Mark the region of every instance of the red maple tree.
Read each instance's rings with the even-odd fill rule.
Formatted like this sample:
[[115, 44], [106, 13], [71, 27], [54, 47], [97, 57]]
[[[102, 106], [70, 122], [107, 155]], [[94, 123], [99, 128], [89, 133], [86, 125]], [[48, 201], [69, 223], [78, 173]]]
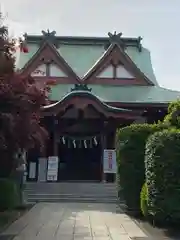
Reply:
[[20, 74], [15, 71], [15, 60], [14, 56], [15, 48], [15, 42], [13, 39], [9, 39], [8, 34], [8, 29], [4, 26], [1, 25], [0, 28], [0, 156], [1, 154], [0, 163], [0, 177], [7, 177], [17, 165], [17, 163], [14, 156], [19, 149], [23, 150], [27, 150], [31, 148], [38, 147], [42, 149], [44, 144], [45, 137], [47, 137], [47, 133], [45, 129], [41, 126], [40, 122], [41, 110], [42, 106], [46, 104], [47, 99], [46, 94], [47, 89], [38, 89], [32, 77], [23, 78]]

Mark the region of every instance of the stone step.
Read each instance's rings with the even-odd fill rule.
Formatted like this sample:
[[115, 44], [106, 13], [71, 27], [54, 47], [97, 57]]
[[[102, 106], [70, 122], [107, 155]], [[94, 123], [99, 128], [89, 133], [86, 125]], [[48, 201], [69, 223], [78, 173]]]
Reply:
[[89, 190], [83, 191], [78, 190], [76, 191], [77, 190], [72, 191], [66, 190], [61, 190], [57, 191], [51, 190], [28, 190], [26, 189], [27, 194], [37, 194], [35, 193], [43, 194], [47, 194], [45, 193], [50, 194], [80, 194], [87, 195], [85, 194], [100, 195], [113, 195], [117, 193], [117, 191], [93, 191]]
[[52, 193], [54, 192], [61, 193], [74, 192], [72, 193], [80, 192], [89, 193], [87, 192], [99, 193], [97, 192], [104, 193], [113, 193], [118, 191], [115, 189], [89, 189], [90, 188], [84, 189], [75, 189], [77, 188], [71, 189], [66, 189], [62, 188], [58, 189], [41, 189], [31, 188], [33, 189], [26, 188], [26, 191], [31, 192], [37, 192], [35, 191], [42, 192], [48, 192]]
[[25, 192], [28, 197], [34, 197], [36, 196], [38, 198], [45, 197], [50, 198], [50, 197], [54, 198], [53, 197], [57, 198], [66, 197], [67, 199], [67, 197], [71, 198], [74, 197], [89, 198], [87, 197], [92, 198], [90, 197], [97, 198], [116, 198], [116, 194], [111, 195], [107, 195], [101, 194], [102, 195], [86, 194], [82, 194], [84, 193], [79, 194], [79, 193], [74, 194], [68, 193], [70, 194], [60, 194], [54, 193], [50, 194], [46, 193], [29, 193]]
[[102, 198], [92, 198], [94, 197], [90, 198], [90, 197], [87, 198], [83, 197], [85, 198], [78, 197], [68, 198], [70, 197], [58, 198], [53, 197], [47, 198], [46, 197], [42, 198], [30, 197], [26, 200], [30, 203], [45, 202], [83, 202], [81, 203], [85, 202], [90, 203], [94, 202], [99, 203], [117, 203], [117, 198], [112, 198], [108, 199]]
[[87, 188], [88, 185], [88, 188], [108, 188], [106, 189], [112, 188], [116, 188], [116, 184], [114, 183], [84, 183], [76, 182], [78, 183], [73, 182], [57, 183], [51, 183], [45, 182], [47, 183], [42, 182], [44, 183], [37, 182], [33, 183], [27, 182], [26, 185], [28, 188], [34, 187], [32, 188], [37, 187], [47, 187], [45, 188], [51, 187], [55, 188], [64, 187], [73, 188], [75, 186], [79, 188]]
[[49, 191], [47, 190], [66, 191], [75, 191], [79, 190], [84, 191], [116, 191], [116, 187], [115, 185], [111, 186], [105, 185], [104, 184], [100, 185], [101, 184], [93, 185], [94, 186], [87, 184], [88, 185], [76, 184], [38, 184], [32, 185], [26, 184], [26, 189], [29, 190], [44, 190]]
[[27, 183], [25, 193], [29, 202], [62, 202], [60, 201], [67, 202], [84, 202], [111, 203], [116, 203], [117, 201], [117, 193], [116, 186], [115, 184], [97, 183], [79, 183], [70, 182], [66, 183]]

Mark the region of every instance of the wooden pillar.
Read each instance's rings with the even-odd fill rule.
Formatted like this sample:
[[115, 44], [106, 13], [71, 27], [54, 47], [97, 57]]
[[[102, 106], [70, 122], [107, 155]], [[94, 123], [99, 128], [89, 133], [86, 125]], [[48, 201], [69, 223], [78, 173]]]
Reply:
[[[115, 149], [115, 143], [116, 129], [109, 129], [109, 131], [107, 131], [106, 136], [107, 139], [106, 144], [106, 149], [110, 149], [111, 150]], [[115, 182], [116, 180], [116, 174], [114, 173], [107, 173], [105, 177], [106, 178], [106, 182]]]
[[53, 137], [53, 154], [54, 156], [58, 156], [58, 130], [57, 132], [58, 120], [57, 121], [56, 117], [55, 115], [53, 120], [54, 122]]
[[104, 133], [102, 133], [101, 138], [102, 153], [101, 158], [101, 171], [102, 177], [101, 178], [102, 182], [106, 182], [106, 174], [104, 172], [103, 168], [103, 164], [104, 150], [106, 147], [106, 137]]

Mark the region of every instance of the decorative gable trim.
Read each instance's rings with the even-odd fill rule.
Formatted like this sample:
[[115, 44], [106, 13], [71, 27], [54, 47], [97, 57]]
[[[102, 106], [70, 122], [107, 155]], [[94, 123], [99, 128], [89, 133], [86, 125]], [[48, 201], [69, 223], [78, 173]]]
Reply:
[[46, 64], [42, 64], [38, 66], [31, 74], [32, 77], [43, 77], [47, 76], [47, 65]]
[[62, 77], [67, 78], [67, 76], [69, 80], [72, 84], [79, 83], [80, 79], [64, 59], [57, 51], [55, 47], [50, 43], [47, 40], [39, 49], [34, 55], [26, 64], [21, 71], [22, 75], [29, 75], [33, 72], [40, 66], [43, 64], [49, 65], [54, 64], [60, 70], [64, 73], [64, 76]]
[[123, 65], [118, 65], [116, 66], [112, 64], [111, 64], [107, 67], [95, 77], [97, 78], [101, 78], [105, 79], [105, 78], [122, 80], [123, 79], [135, 79], [135, 76], [127, 70], [126, 69]]
[[[141, 71], [131, 59], [120, 46], [116, 43], [112, 43], [102, 56], [95, 64], [85, 75], [83, 79], [83, 81], [87, 84], [96, 84], [127, 85], [154, 85]], [[114, 76], [114, 81], [110, 78], [98, 78], [97, 76], [104, 71], [107, 67], [111, 65], [111, 64], [115, 67]], [[116, 71], [118, 66], [122, 66], [130, 75], [135, 76], [131, 79], [126, 77], [127, 78], [117, 78], [117, 71]]]

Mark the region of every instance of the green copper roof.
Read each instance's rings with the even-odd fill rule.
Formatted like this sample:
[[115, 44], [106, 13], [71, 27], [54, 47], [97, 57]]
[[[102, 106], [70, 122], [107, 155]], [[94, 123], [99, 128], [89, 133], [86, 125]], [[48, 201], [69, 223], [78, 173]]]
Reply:
[[[105, 102], [113, 102], [134, 103], [168, 103], [177, 99], [180, 98], [180, 92], [174, 91], [159, 87], [160, 86], [119, 86], [103, 85], [99, 85], [93, 84], [95, 85], [88, 85], [88, 87], [92, 88], [92, 93], [95, 95], [101, 100]], [[54, 101], [58, 101], [62, 99], [65, 95], [69, 93], [74, 85], [68, 84], [58, 84], [60, 85], [53, 86], [50, 95], [50, 99]]]
[[136, 65], [149, 79], [150, 80], [156, 85], [158, 85], [158, 83], [155, 76], [152, 65], [150, 51], [147, 49], [142, 47], [142, 51], [140, 53], [137, 49], [137, 48], [132, 47], [128, 47], [126, 50], [126, 52]]
[[[81, 39], [81, 43], [76, 40], [75, 42], [68, 42], [67, 41], [60, 42], [59, 46], [58, 51], [71, 67], [77, 75], [81, 78], [86, 74], [91, 67], [95, 64], [105, 51], [104, 47], [104, 43], [98, 42], [96, 43], [94, 38], [94, 45], [91, 41], [91, 43], [82, 44], [83, 36], [82, 38], [78, 37]], [[146, 48], [142, 48], [141, 53], [135, 45], [129, 44], [125, 50], [130, 57], [141, 71], [156, 85], [158, 85], [154, 74], [151, 62], [150, 52]], [[29, 52], [27, 53], [21, 53], [17, 58], [16, 64], [16, 68], [22, 69], [27, 62], [37, 51], [39, 47], [39, 42], [35, 42], [35, 35], [32, 41], [28, 44]], [[109, 38], [106, 38], [107, 43]], [[132, 41], [136, 40], [130, 39]]]
[[88, 45], [61, 45], [61, 46], [58, 50], [58, 51], [60, 54], [66, 61], [79, 77], [82, 78], [85, 74], [96, 62], [102, 55], [105, 51], [103, 45], [98, 46]]
[[64, 102], [65, 100], [69, 99], [74, 96], [78, 96], [91, 98], [99, 102], [103, 108], [104, 108], [108, 111], [117, 112], [130, 112], [132, 111], [127, 109], [114, 107], [107, 104], [100, 98], [91, 92], [84, 90], [75, 90], [73, 91], [72, 91], [66, 94], [58, 101], [54, 103], [43, 107], [44, 110], [55, 107], [60, 103]]
[[[120, 38], [126, 45], [125, 51], [136, 65], [147, 77], [151, 81], [156, 85], [154, 86], [123, 86], [101, 85], [93, 84], [95, 85], [88, 85], [88, 87], [92, 88], [92, 94], [96, 96], [100, 100], [104, 102], [142, 103], [168, 103], [179, 98], [180, 98], [180, 92], [170, 90], [159, 87], [155, 77], [151, 61], [150, 53], [148, 49], [141, 47], [138, 38]], [[54, 37], [57, 42], [58, 48], [57, 50], [78, 76], [81, 78], [86, 74], [105, 52], [105, 48], [109, 43], [109, 37], [105, 38], [65, 37]], [[27, 38], [29, 53], [17, 53], [16, 68], [22, 69], [24, 66], [32, 57], [38, 50], [42, 42], [43, 38], [42, 36], [28, 36]], [[71, 88], [75, 85], [67, 84], [58, 84], [60, 85], [53, 86], [50, 95], [50, 99], [56, 101], [60, 101], [71, 92]]]

